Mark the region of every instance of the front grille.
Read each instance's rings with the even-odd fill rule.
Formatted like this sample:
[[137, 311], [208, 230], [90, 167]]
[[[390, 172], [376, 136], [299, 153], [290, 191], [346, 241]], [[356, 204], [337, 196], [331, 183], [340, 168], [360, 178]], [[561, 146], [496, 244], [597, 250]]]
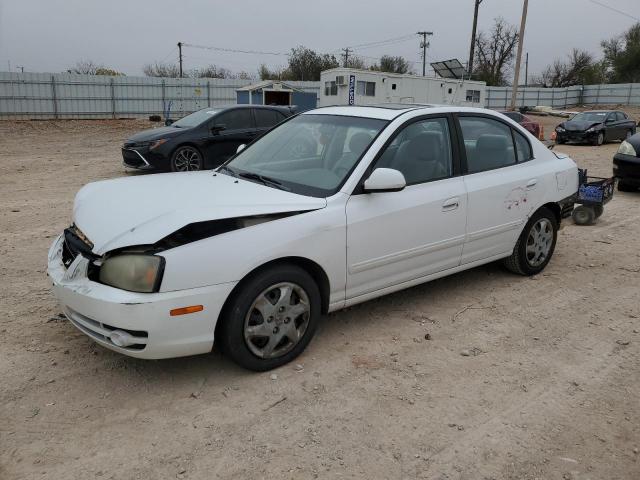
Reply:
[[[127, 350], [141, 351], [145, 348], [148, 342], [148, 332], [135, 330], [130, 330], [116, 327], [96, 321], [78, 313], [71, 309], [65, 307], [65, 314], [74, 326], [87, 335], [95, 339], [109, 344], [115, 347]], [[126, 347], [120, 347], [115, 345], [109, 337], [110, 333], [115, 330], [125, 331], [132, 336], [136, 343]]]
[[133, 150], [128, 150], [123, 148], [122, 152], [124, 164], [134, 167], [142, 167], [146, 165], [145, 163], [137, 152]]

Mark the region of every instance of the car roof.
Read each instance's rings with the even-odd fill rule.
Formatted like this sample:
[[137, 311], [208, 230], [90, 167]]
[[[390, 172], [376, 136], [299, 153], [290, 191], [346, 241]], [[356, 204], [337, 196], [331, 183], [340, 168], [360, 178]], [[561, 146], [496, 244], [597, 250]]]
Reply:
[[241, 109], [248, 108], [269, 109], [273, 109], [285, 111], [290, 111], [292, 108], [295, 109], [294, 105], [290, 106], [270, 105], [244, 104], [233, 104], [229, 105], [224, 105], [205, 107], [200, 110], [218, 110], [222, 111], [225, 110], [241, 108]]
[[348, 116], [370, 118], [386, 120], [392, 120], [406, 113], [411, 112], [422, 111], [426, 114], [448, 113], [452, 112], [467, 113], [472, 113], [495, 114], [496, 111], [482, 108], [463, 107], [448, 105], [408, 104], [377, 104], [375, 105], [351, 106], [334, 106], [322, 107], [304, 112], [301, 115], [325, 115]]

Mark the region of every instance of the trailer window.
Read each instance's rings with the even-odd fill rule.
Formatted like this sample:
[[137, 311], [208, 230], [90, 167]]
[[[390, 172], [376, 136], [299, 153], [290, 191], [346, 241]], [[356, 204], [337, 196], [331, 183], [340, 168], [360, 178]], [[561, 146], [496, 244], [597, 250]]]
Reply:
[[375, 82], [358, 81], [356, 87], [356, 93], [361, 96], [375, 96]]
[[325, 96], [336, 96], [337, 94], [337, 85], [335, 81], [328, 81], [326, 82], [325, 83]]
[[480, 103], [480, 91], [478, 90], [467, 90], [466, 93], [466, 100], [467, 102]]

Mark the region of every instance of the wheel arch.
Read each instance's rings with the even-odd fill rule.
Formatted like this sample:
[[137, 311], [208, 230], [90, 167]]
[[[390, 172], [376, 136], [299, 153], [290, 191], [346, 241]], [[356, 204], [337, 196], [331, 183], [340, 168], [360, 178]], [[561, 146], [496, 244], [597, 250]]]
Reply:
[[238, 283], [227, 297], [219, 315], [215, 330], [215, 336], [217, 336], [219, 328], [222, 323], [220, 320], [225, 314], [232, 300], [243, 287], [249, 279], [264, 270], [280, 265], [293, 265], [300, 268], [309, 274], [316, 283], [320, 291], [321, 301], [321, 312], [324, 314], [328, 313], [330, 293], [330, 285], [328, 276], [325, 271], [319, 264], [314, 261], [304, 257], [293, 256], [283, 257], [271, 260], [255, 268], [246, 274]]
[[560, 225], [562, 218], [562, 210], [560, 206], [557, 202], [550, 202], [540, 206], [535, 212], [533, 212], [531, 216], [532, 216], [540, 210], [540, 209], [545, 208], [549, 209], [554, 215], [558, 226], [560, 226]]

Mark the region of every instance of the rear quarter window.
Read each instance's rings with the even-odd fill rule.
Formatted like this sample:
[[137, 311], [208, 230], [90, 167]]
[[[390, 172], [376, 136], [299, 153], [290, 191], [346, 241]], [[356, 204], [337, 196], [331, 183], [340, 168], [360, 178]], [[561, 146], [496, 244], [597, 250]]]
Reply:
[[532, 159], [533, 157], [531, 146], [527, 139], [519, 131], [513, 130], [516, 149], [517, 159], [518, 163], [525, 162]]

